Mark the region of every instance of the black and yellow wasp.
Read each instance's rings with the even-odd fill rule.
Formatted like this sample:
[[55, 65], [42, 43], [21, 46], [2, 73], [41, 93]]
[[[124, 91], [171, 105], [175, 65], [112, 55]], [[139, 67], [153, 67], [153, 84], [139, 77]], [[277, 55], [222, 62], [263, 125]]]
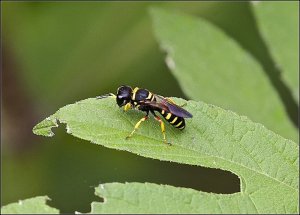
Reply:
[[97, 97], [99, 99], [109, 97], [114, 97], [119, 107], [124, 107], [125, 112], [131, 108], [139, 110], [146, 112], [146, 116], [139, 120], [134, 127], [134, 129], [126, 138], [130, 138], [138, 128], [142, 122], [148, 119], [149, 111], [154, 115], [154, 117], [160, 124], [164, 142], [169, 144], [166, 139], [164, 122], [156, 115], [155, 111], [159, 112], [167, 121], [175, 127], [181, 130], [185, 129], [185, 122], [184, 118], [192, 118], [192, 114], [176, 104], [172, 99], [158, 95], [152, 93], [146, 89], [139, 88], [137, 87], [133, 89], [129, 86], [121, 85], [117, 90], [117, 95], [112, 94], [112, 93]]

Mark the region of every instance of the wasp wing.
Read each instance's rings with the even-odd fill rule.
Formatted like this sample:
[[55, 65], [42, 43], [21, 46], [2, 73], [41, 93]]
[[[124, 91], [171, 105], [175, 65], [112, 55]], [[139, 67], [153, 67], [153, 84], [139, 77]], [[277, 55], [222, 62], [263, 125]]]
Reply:
[[191, 118], [193, 117], [191, 113], [190, 113], [184, 109], [180, 107], [175, 104], [169, 103], [167, 101], [167, 105], [166, 105], [169, 109], [171, 113], [179, 117], [187, 118]]
[[150, 105], [148, 106], [154, 107], [159, 109], [164, 110], [168, 112], [170, 112], [169, 108], [165, 105], [162, 103], [160, 103], [156, 101], [143, 100], [145, 101], [140, 101], [141, 104]]
[[146, 101], [145, 103], [153, 106], [156, 107], [160, 108], [169, 112], [175, 115], [176, 116], [184, 118], [191, 118], [193, 117], [192, 114], [187, 111], [179, 106], [174, 102], [170, 99], [157, 95], [155, 95], [156, 101], [151, 102]]

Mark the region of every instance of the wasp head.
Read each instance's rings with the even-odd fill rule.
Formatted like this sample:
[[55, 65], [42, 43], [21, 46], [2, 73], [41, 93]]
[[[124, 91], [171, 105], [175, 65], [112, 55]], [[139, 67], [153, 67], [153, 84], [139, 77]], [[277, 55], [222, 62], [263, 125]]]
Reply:
[[130, 86], [126, 86], [122, 85], [124, 86], [119, 87], [117, 91], [116, 101], [119, 107], [121, 107], [125, 105], [131, 101], [131, 97], [132, 89]]

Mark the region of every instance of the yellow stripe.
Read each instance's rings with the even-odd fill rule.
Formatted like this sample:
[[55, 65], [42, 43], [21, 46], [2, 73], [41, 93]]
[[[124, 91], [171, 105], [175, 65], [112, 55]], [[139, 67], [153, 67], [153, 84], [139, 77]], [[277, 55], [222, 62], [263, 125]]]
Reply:
[[174, 127], [179, 127], [182, 123], [184, 121], [179, 121], [181, 122]]
[[155, 98], [153, 94], [152, 95], [151, 101], [154, 101]]
[[164, 115], [165, 111], [163, 109], [161, 113], [163, 114], [161, 115]]
[[136, 100], [135, 99], [136, 92], [137, 92], [139, 88], [137, 87], [133, 90], [132, 94], [133, 92], [132, 96], [132, 100]]
[[173, 121], [169, 123], [174, 124], [175, 123], [178, 118], [179, 117], [175, 117]]
[[150, 100], [151, 96], [152, 98], [152, 93], [149, 92], [148, 97], [146, 99]]
[[170, 113], [169, 112], [165, 118], [168, 120], [171, 118], [172, 114]]

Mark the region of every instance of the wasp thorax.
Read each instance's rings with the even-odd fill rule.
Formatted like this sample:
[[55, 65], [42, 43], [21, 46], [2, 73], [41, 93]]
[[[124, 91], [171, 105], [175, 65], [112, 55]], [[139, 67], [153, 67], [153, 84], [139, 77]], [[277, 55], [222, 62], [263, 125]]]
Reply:
[[129, 102], [131, 101], [131, 97], [132, 89], [130, 86], [122, 86], [118, 88], [117, 93], [116, 99], [117, 103], [120, 107], [125, 105]]

